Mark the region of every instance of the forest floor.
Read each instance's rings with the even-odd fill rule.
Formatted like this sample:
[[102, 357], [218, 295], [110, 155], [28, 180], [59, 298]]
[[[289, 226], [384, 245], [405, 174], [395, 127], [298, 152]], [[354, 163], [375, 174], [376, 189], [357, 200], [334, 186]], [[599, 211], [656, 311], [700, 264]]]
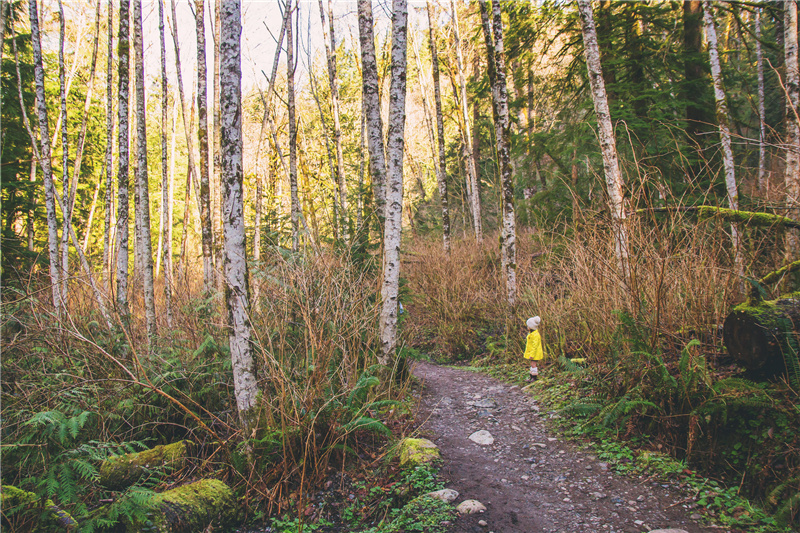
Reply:
[[[607, 464], [601, 462], [589, 451], [581, 449], [545, 427], [544, 419], [556, 414], [541, 410], [535, 396], [527, 388], [509, 384], [485, 375], [419, 361], [412, 372], [423, 384], [417, 423], [420, 434], [439, 446], [443, 461], [440, 474], [446, 481], [446, 486], [460, 492], [455, 504], [468, 499], [478, 500], [486, 506], [486, 511], [480, 514], [462, 515], [454, 522], [451, 532], [542, 533], [591, 531], [596, 532], [638, 532], [672, 528], [692, 533], [726, 530], [717, 526], [702, 527], [688, 497], [676, 487], [648, 477], [637, 479], [616, 474]], [[489, 431], [495, 441], [491, 445], [480, 445], [468, 438], [479, 430]]]

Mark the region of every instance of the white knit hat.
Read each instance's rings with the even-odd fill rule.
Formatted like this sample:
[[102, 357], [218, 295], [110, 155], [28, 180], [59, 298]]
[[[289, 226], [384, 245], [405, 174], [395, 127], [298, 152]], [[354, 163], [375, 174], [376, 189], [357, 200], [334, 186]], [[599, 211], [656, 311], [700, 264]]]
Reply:
[[526, 322], [527, 327], [531, 330], [536, 330], [540, 324], [541, 323], [541, 319], [538, 315], [533, 317], [529, 318]]

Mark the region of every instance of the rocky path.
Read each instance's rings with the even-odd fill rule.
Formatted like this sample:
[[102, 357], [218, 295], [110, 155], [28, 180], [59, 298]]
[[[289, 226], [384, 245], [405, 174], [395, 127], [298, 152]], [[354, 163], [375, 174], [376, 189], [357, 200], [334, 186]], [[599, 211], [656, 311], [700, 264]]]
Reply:
[[[478, 500], [487, 507], [482, 514], [462, 515], [455, 521], [452, 532], [510, 533], [515, 532], [635, 532], [667, 530], [695, 533], [713, 530], [700, 527], [681, 502], [685, 497], [674, 489], [648, 480], [635, 480], [616, 475], [590, 453], [579, 449], [545, 430], [542, 414], [534, 397], [519, 388], [481, 374], [417, 362], [413, 372], [423, 383], [419, 418], [420, 432], [439, 446], [444, 463], [441, 473], [448, 482], [446, 486], [461, 493], [455, 503], [468, 499]], [[488, 432], [494, 442], [479, 444], [469, 438], [479, 431]]]

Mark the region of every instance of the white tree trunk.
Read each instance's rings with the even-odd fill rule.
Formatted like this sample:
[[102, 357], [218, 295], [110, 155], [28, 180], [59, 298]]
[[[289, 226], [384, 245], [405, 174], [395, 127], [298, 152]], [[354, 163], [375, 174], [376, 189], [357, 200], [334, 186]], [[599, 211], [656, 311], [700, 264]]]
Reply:
[[129, 238], [129, 161], [130, 157], [129, 148], [129, 104], [130, 90], [129, 49], [130, 45], [129, 36], [129, 18], [130, 0], [120, 0], [118, 46], [118, 160], [117, 180], [118, 184], [117, 213], [117, 270], [116, 297], [118, 310], [125, 323], [129, 318], [128, 294]]
[[45, 193], [45, 202], [48, 231], [48, 243], [49, 267], [54, 308], [58, 316], [62, 313], [63, 307], [59, 286], [58, 224], [56, 215], [55, 188], [51, 164], [51, 149], [44, 81], [44, 74], [38, 14], [36, 0], [29, 0], [29, 11], [34, 64], [34, 74], [37, 111], [41, 144], [39, 163], [42, 168]]
[[300, 206], [298, 193], [297, 170], [297, 131], [295, 103], [295, 64], [292, 15], [294, 10], [293, 0], [289, 0], [287, 7], [289, 13], [287, 21], [287, 62], [288, 74], [287, 78], [288, 96], [289, 161], [289, 172], [291, 203], [292, 249], [296, 253], [299, 249], [299, 232]]
[[[162, 172], [161, 207], [158, 256], [164, 264], [164, 293], [168, 327], [172, 328], [172, 258], [171, 249], [172, 243], [171, 220], [171, 208], [172, 202], [170, 174], [168, 165], [167, 138], [169, 100], [168, 95], [168, 84], [166, 66], [166, 44], [164, 18], [164, 0], [158, 0], [159, 34], [161, 69], [161, 165]], [[172, 145], [174, 154], [174, 141]]]
[[[795, 1], [786, 1], [784, 5], [784, 36], [786, 76], [784, 85], [787, 93], [786, 104], [786, 161], [784, 179], [786, 191], [786, 202], [789, 216], [794, 218], [798, 215], [795, 210], [800, 204], [800, 147], [800, 126], [798, 122], [798, 112], [800, 112], [800, 75], [798, 71], [798, 41], [797, 37], [798, 25], [797, 5]], [[800, 253], [800, 239], [795, 231], [786, 232], [786, 257], [788, 261], [795, 261]]]
[[207, 88], [206, 48], [204, 14], [204, 0], [195, 0], [196, 33], [197, 41], [197, 72], [198, 76], [197, 97], [198, 121], [198, 137], [200, 160], [200, 196], [199, 200], [201, 225], [204, 283], [204, 290], [207, 292], [212, 290], [214, 285], [213, 236], [210, 183], [209, 178], [209, 145], [207, 109], [208, 105]]
[[619, 166], [615, 140], [602, 72], [596, 29], [590, 0], [578, 0], [584, 44], [584, 50], [594, 106], [598, 124], [598, 135], [600, 142], [612, 220], [615, 244], [615, 253], [623, 280], [629, 280], [629, 252], [627, 230], [625, 225], [626, 213], [624, 208], [623, 191], [624, 184]]
[[105, 292], [109, 292], [111, 285], [111, 269], [112, 243], [111, 235], [114, 222], [113, 211], [113, 142], [114, 134], [113, 103], [114, 99], [113, 88], [113, 0], [108, 0], [107, 40], [106, 89], [106, 151], [105, 155], [106, 177], [105, 204], [105, 218], [103, 248], [103, 280]]
[[62, 196], [67, 203], [66, 208], [62, 215], [61, 252], [61, 274], [61, 299], [66, 307], [68, 300], [69, 256], [69, 233], [68, 228], [71, 222], [71, 206], [67, 200], [70, 196], [69, 161], [69, 143], [67, 127], [67, 103], [66, 74], [64, 61], [65, 21], [63, 2], [58, 0], [59, 20], [59, 42], [58, 51], [59, 73], [59, 83], [61, 116], [65, 118], [61, 122], [62, 160]]
[[359, 33], [362, 68], [362, 103], [366, 121], [369, 156], [369, 164], [374, 200], [381, 233], [383, 235], [386, 217], [386, 178], [387, 168], [384, 147], [377, 65], [373, 31], [372, 0], [358, 0]]
[[766, 189], [766, 136], [765, 111], [765, 96], [764, 77], [763, 56], [761, 44], [761, 8], [757, 8], [755, 16], [756, 50], [757, 66], [758, 90], [759, 139], [759, 157], [757, 181], [757, 188], [760, 192], [764, 193]]
[[477, 242], [481, 243], [483, 239], [482, 220], [482, 208], [481, 204], [478, 171], [473, 155], [472, 142], [472, 137], [466, 89], [466, 80], [464, 72], [464, 65], [461, 48], [461, 42], [459, 28], [458, 13], [454, 0], [451, 0], [451, 5], [453, 24], [454, 47], [456, 54], [456, 64], [459, 81], [459, 110], [463, 125], [462, 134], [464, 162], [467, 172], [469, 199], [473, 222], [473, 228]]
[[[735, 177], [734, 159], [732, 151], [731, 136], [729, 126], [729, 117], [723, 85], [717, 42], [717, 35], [713, 20], [712, 5], [710, 1], [704, 1], [704, 24], [708, 43], [709, 55], [716, 105], [716, 112], [721, 141], [725, 178], [729, 207], [734, 210], [738, 210], [739, 206], [738, 199], [738, 189]], [[740, 230], [735, 222], [731, 227], [731, 235], [734, 252], [734, 258], [735, 272], [741, 279], [744, 275], [744, 264]]]
[[446, 166], [446, 158], [440, 82], [440, 75], [433, 10], [430, 0], [426, 1], [429, 26], [429, 33], [434, 89], [434, 99], [437, 128], [438, 152], [437, 179], [442, 212], [443, 247], [448, 255], [451, 247], [449, 205]]
[[384, 250], [382, 295], [382, 308], [379, 325], [381, 344], [381, 355], [378, 362], [387, 366], [393, 362], [397, 344], [398, 293], [399, 289], [401, 231], [402, 227], [404, 138], [407, 58], [407, 0], [393, 0], [392, 9], [392, 29], [391, 82], [389, 96], [389, 128], [387, 142], [388, 176], [386, 196], [386, 223], [384, 237]]
[[247, 267], [243, 193], [243, 150], [242, 133], [240, 37], [241, 33], [241, 9], [239, 0], [227, 0], [221, 7], [220, 15], [222, 24], [220, 39], [220, 100], [221, 178], [223, 194], [224, 256], [229, 335], [236, 401], [245, 436], [249, 438], [249, 430], [255, 425], [257, 390], [252, 353], [249, 301], [249, 284]]

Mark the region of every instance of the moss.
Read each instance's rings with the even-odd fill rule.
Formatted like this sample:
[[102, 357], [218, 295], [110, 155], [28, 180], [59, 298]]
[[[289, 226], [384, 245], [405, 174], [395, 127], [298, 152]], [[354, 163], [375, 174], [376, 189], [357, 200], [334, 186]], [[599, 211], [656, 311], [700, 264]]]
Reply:
[[[4, 517], [9, 518], [18, 513], [38, 507], [41, 502], [40, 497], [35, 493], [26, 491], [10, 485], [3, 485], [0, 489], [0, 507]], [[77, 526], [77, 521], [68, 513], [56, 506], [52, 500], [49, 499], [44, 502], [44, 508], [47, 512], [41, 525], [50, 527], [57, 526], [68, 529]]]
[[161, 493], [153, 501], [149, 514], [150, 518], [147, 524], [132, 523], [127, 525], [127, 531], [131, 533], [145, 529], [162, 533], [177, 533], [181, 532], [192, 533], [206, 530], [211, 525], [223, 527], [236, 521], [238, 513], [237, 503], [232, 490], [222, 481], [211, 479], [205, 479]]
[[399, 443], [400, 457], [400, 463], [401, 467], [411, 467], [432, 462], [440, 457], [439, 449], [434, 443], [426, 439], [405, 438]]
[[769, 285], [778, 282], [787, 274], [800, 270], [800, 260], [788, 264], [775, 271], [769, 273], [760, 279], [759, 282], [762, 285]]
[[115, 490], [120, 490], [135, 483], [147, 473], [165, 468], [170, 470], [179, 469], [184, 465], [187, 453], [187, 448], [191, 443], [187, 441], [181, 441], [167, 445], [159, 446], [140, 452], [111, 457], [102, 463], [99, 474], [99, 482], [110, 489]]
[[731, 222], [739, 222], [751, 226], [767, 227], [774, 226], [783, 226], [793, 228], [800, 228], [800, 222], [794, 220], [786, 217], [769, 213], [735, 210], [711, 206], [697, 206], [698, 218], [702, 220], [715, 217], [718, 217]]

